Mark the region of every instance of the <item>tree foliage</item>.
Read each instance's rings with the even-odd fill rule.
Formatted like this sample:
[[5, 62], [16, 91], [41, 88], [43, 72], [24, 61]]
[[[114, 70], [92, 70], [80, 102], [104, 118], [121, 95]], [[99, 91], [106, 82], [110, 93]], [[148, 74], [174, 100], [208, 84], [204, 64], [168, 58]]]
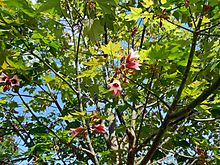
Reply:
[[141, 0], [137, 1], [117, 0], [73, 0], [37, 0], [36, 4], [29, 0], [0, 0], [0, 81], [1, 85], [0, 102], [0, 155], [1, 163], [18, 163], [22, 161], [37, 164], [53, 163], [68, 164], [135, 164], [143, 165], [148, 163], [157, 164], [162, 162], [177, 164], [220, 164], [220, 132], [219, 128], [220, 114], [220, 42], [220, 0]]

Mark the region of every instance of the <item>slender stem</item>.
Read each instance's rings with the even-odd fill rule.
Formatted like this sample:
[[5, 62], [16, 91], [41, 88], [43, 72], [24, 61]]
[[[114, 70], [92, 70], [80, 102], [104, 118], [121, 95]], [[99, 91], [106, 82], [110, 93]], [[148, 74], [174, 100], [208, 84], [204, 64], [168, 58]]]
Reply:
[[[78, 39], [78, 41], [76, 55], [75, 63], [76, 69], [76, 76], [78, 76], [80, 71], [79, 56], [80, 41], [81, 37], [82, 29], [82, 25], [80, 28]], [[77, 92], [78, 105], [79, 111], [83, 112], [84, 111], [83, 109], [82, 96], [81, 87], [80, 82], [81, 84], [81, 79], [79, 78], [77, 78], [77, 83], [76, 81], [77, 86], [78, 94]], [[97, 165], [99, 165], [99, 161], [98, 160], [95, 152], [90, 139], [89, 134], [86, 134], [86, 138], [85, 136], [87, 142], [89, 146], [89, 148], [94, 158], [94, 163]], [[86, 127], [86, 123], [85, 118], [82, 118], [82, 122], [84, 127]]]
[[207, 37], [211, 36], [216, 37], [220, 37], [220, 34], [212, 34], [204, 33], [199, 34], [203, 36], [209, 36]]
[[10, 160], [13, 162], [23, 161], [29, 159], [31, 157], [29, 156], [21, 158]]
[[57, 76], [69, 86], [72, 91], [76, 94], [79, 92], [66, 80], [51, 66], [40, 57], [34, 53], [24, 40], [22, 40], [22, 41], [26, 47], [30, 50], [32, 51], [30, 51], [31, 55], [32, 55], [38, 59], [45, 65]]
[[108, 39], [107, 30], [107, 26], [105, 22], [104, 27], [104, 39], [106, 46], [108, 43]]
[[195, 18], [193, 16], [190, 5], [189, 7], [189, 11], [191, 19], [192, 17], [193, 24], [196, 29], [197, 26], [195, 20]]
[[26, 145], [26, 146], [30, 147], [33, 146], [29, 143], [27, 138], [25, 137], [27, 136], [24, 136], [20, 133], [18, 129], [16, 128], [15, 127], [11, 121], [9, 120], [8, 120], [13, 129], [14, 133], [15, 131], [16, 133], [23, 141]]
[[194, 31], [183, 26], [177, 24], [167, 19], [165, 20], [172, 24], [178, 27], [188, 31], [192, 33], [194, 33]]
[[220, 23], [218, 23], [214, 25], [204, 29], [200, 30], [200, 32], [205, 32], [203, 31], [209, 30], [219, 25], [220, 25]]
[[[127, 139], [128, 137], [129, 148], [128, 155], [127, 164], [129, 165], [133, 164], [134, 160], [133, 158], [135, 157], [130, 154], [134, 154], [132, 152], [133, 149], [134, 135], [133, 136], [131, 132], [126, 126], [126, 125], [125, 121], [120, 112], [117, 108], [115, 110], [119, 120], [121, 124], [125, 127], [126, 131]], [[118, 146], [120, 146], [119, 144]]]
[[13, 119], [14, 117], [15, 119], [19, 124], [22, 128], [25, 133], [26, 133], [30, 140], [31, 144], [32, 147], [34, 144], [35, 144], [33, 139], [31, 138], [30, 134], [26, 129], [25, 127], [24, 129], [24, 126], [22, 124], [14, 114], [11, 115], [13, 115]]
[[[143, 112], [141, 118], [139, 129], [136, 140], [136, 145], [138, 145], [138, 143], [141, 131], [143, 124], [144, 117], [146, 112], [148, 100], [149, 100], [150, 93], [148, 90], [147, 95], [145, 101], [144, 107], [143, 108]], [[149, 89], [151, 89], [152, 84], [153, 80], [154, 74], [153, 74], [150, 81], [149, 85]]]
[[[20, 95], [23, 97], [36, 98], [42, 100], [49, 101], [47, 102], [52, 102], [52, 100], [44, 98], [38, 97], [38, 96], [23, 94]], [[1, 95], [5, 95], [14, 97], [17, 96], [18, 98], [18, 95], [11, 93], [1, 93]]]
[[151, 90], [147, 87], [146, 86], [146, 85], [139, 83], [138, 83], [125, 75], [122, 76], [124, 76], [128, 79], [130, 80], [128, 81], [134, 82], [132, 83], [136, 84], [141, 87], [147, 91], [159, 100], [161, 100], [159, 101], [165, 105], [165, 108], [166, 106], [169, 110], [170, 109], [170, 105], [169, 107], [168, 103], [165, 102], [161, 97], [156, 94]]
[[61, 106], [60, 105], [54, 95], [51, 89], [49, 84], [47, 82], [47, 88], [48, 86], [49, 94], [48, 92], [49, 96], [50, 96], [57, 107], [60, 113], [63, 115]]
[[145, 34], [146, 29], [146, 25], [144, 25], [142, 33], [140, 45], [140, 50], [142, 48]]

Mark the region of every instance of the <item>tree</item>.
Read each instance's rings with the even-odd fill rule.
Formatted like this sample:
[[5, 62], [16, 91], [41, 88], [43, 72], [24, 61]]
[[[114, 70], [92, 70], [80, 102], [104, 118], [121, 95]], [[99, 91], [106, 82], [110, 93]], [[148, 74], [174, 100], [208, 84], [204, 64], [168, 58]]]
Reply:
[[2, 140], [1, 146], [11, 145], [11, 148], [0, 154], [2, 164], [16, 163], [24, 161], [36, 164], [58, 163], [63, 164], [138, 164], [143, 165], [149, 163], [158, 164], [162, 162], [184, 164], [218, 164], [220, 160], [219, 122], [220, 116], [220, 71], [219, 35], [220, 29], [220, 1], [212, 0], [149, 0], [135, 1], [113, 0], [88, 0], [82, 1], [60, 0], [39, 0], [35, 3], [29, 0], [0, 0], [0, 57], [1, 74], [0, 79], [1, 87], [0, 136]]

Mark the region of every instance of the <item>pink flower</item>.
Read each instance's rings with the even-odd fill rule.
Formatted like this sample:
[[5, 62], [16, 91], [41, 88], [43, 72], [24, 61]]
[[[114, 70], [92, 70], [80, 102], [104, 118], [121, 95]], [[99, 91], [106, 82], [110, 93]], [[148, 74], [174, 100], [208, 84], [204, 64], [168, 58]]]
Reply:
[[132, 62], [126, 63], [126, 67], [130, 69], [136, 70], [140, 70], [140, 66], [141, 66], [138, 61], [136, 61]]
[[82, 127], [78, 127], [76, 128], [70, 128], [71, 133], [73, 137], [75, 137], [82, 133], [82, 132], [86, 129]]
[[121, 91], [122, 91], [121, 85], [119, 80], [114, 80], [113, 82], [109, 84], [110, 88], [110, 91], [113, 91], [113, 95], [116, 96], [120, 96], [121, 95]]
[[126, 64], [127, 63], [133, 62], [135, 58], [139, 58], [141, 56], [138, 55], [138, 51], [133, 51], [135, 50], [131, 49], [129, 54], [126, 60]]
[[20, 81], [16, 75], [14, 75], [10, 80], [11, 85], [12, 87], [15, 86], [20, 86]]
[[105, 133], [105, 127], [103, 125], [99, 124], [98, 124], [93, 127], [96, 127], [92, 129], [93, 133]]
[[4, 92], [8, 90], [12, 87], [16, 86], [20, 86], [20, 81], [16, 75], [15, 75], [11, 78], [5, 74], [3, 72], [0, 76], [0, 83], [4, 83], [3, 92], [4, 90]]
[[0, 79], [0, 83], [5, 83], [9, 78], [6, 74], [2, 73], [1, 72]]
[[139, 61], [135, 61], [135, 58], [139, 58], [138, 52], [137, 51], [133, 51], [133, 49], [131, 49], [130, 53], [127, 58], [126, 61], [126, 67], [129, 69], [136, 70], [140, 70], [140, 66], [141, 66], [139, 63]]

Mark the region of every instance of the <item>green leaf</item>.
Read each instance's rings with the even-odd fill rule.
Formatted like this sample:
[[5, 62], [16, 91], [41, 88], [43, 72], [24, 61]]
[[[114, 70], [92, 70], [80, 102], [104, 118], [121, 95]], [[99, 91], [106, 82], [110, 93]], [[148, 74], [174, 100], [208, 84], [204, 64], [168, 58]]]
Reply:
[[87, 114], [86, 111], [82, 111], [84, 112], [75, 112], [71, 113], [71, 115], [76, 116], [83, 117]]
[[66, 121], [71, 120], [73, 120], [74, 117], [71, 115], [69, 114], [63, 117], [58, 117], [63, 120], [68, 120]]
[[82, 71], [77, 77], [77, 78], [90, 77], [94, 77], [102, 72], [98, 70], [95, 68], [91, 68], [93, 69]]
[[139, 20], [137, 19], [141, 18], [142, 9], [140, 8], [130, 7], [131, 11], [131, 14], [126, 15], [125, 19], [126, 18], [128, 21], [135, 20]]
[[147, 8], [151, 7], [154, 3], [153, 0], [143, 0], [143, 1], [142, 5], [146, 8]]
[[220, 155], [216, 155], [215, 153], [214, 157], [219, 160], [220, 160]]
[[108, 14], [112, 14], [113, 12], [114, 6], [118, 6], [117, 5], [119, 2], [119, 0], [110, 0], [112, 1], [106, 0], [95, 0], [100, 8], [102, 9], [103, 13]]
[[101, 49], [104, 53], [104, 54], [113, 55], [115, 56], [121, 49], [121, 47], [120, 42], [114, 43], [113, 44], [111, 40], [107, 45], [103, 46], [102, 44]]
[[40, 12], [46, 11], [52, 9], [54, 9], [58, 11], [61, 11], [60, 4], [60, 0], [46, 0], [46, 2], [41, 5], [38, 10]]
[[85, 63], [85, 65], [95, 68], [97, 68], [101, 66], [102, 64], [103, 66], [103, 62], [99, 60], [102, 60], [99, 58], [92, 58], [90, 61]]
[[83, 34], [88, 36], [91, 41], [93, 42], [97, 41], [100, 37], [100, 34], [104, 33], [104, 27], [100, 24], [100, 20], [87, 19], [82, 21], [84, 26], [83, 30]]
[[25, 70], [29, 70], [31, 68], [26, 67], [22, 61], [19, 61], [15, 63], [12, 61], [7, 57], [6, 56], [6, 61], [8, 65], [15, 69], [27, 71]]

